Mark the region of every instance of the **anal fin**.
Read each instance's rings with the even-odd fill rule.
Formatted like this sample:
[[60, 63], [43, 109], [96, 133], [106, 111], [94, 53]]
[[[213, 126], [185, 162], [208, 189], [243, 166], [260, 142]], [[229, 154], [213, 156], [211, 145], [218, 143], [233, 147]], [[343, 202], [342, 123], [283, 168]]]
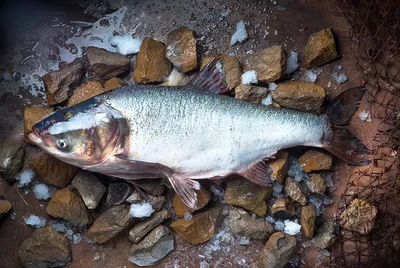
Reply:
[[180, 197], [184, 204], [190, 208], [195, 209], [197, 204], [197, 193], [193, 190], [200, 190], [200, 184], [196, 181], [186, 178], [178, 174], [173, 174], [168, 177], [168, 178], [173, 188], [178, 196]]
[[263, 160], [256, 163], [246, 170], [238, 174], [252, 182], [261, 186], [272, 186], [274, 181], [272, 177], [272, 174], [273, 170], [266, 164], [264, 160]]

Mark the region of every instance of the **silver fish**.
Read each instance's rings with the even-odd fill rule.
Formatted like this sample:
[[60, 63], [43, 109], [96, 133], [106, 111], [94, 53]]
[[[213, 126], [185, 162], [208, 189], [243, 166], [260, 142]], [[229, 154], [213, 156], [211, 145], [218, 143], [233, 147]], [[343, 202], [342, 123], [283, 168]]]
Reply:
[[199, 188], [199, 183], [195, 180], [219, 178], [234, 174], [238, 174], [260, 185], [269, 185], [273, 184], [272, 171], [265, 162], [272, 158], [279, 150], [296, 146], [309, 146], [323, 148], [349, 163], [356, 164], [367, 164], [359, 154], [369, 153], [363, 144], [348, 132], [345, 126], [358, 107], [365, 90], [361, 87], [348, 90], [337, 97], [327, 109], [327, 114], [320, 114], [288, 109], [280, 109], [267, 107], [216, 94], [227, 91], [222, 72], [216, 68], [219, 60], [215, 59], [197, 76], [189, 86], [172, 88], [168, 87], [139, 85], [124, 87], [92, 98], [76, 105], [59, 110], [33, 126], [33, 132], [29, 136], [31, 141], [45, 151], [61, 160], [84, 169], [132, 181], [145, 178], [166, 178], [185, 204], [192, 208], [196, 205], [197, 197], [195, 190]]

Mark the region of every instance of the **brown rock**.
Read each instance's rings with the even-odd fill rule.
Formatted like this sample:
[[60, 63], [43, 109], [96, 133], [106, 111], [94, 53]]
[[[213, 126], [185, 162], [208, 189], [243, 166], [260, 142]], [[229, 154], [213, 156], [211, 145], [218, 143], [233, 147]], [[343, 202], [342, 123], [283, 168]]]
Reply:
[[19, 258], [23, 267], [30, 268], [39, 268], [58, 267], [63, 266], [70, 262], [71, 262], [71, 249], [67, 239], [56, 231], [53, 227], [49, 226], [34, 231], [31, 237], [26, 239], [21, 246], [18, 252]]
[[23, 166], [24, 162], [25, 154], [25, 149], [23, 145], [20, 141], [16, 140], [7, 139], [0, 143], [0, 174], [7, 182], [11, 183], [15, 181], [16, 176]]
[[31, 162], [31, 166], [34, 170], [41, 178], [44, 182], [61, 188], [66, 186], [74, 177], [79, 171], [78, 168], [65, 163], [45, 153], [42, 153], [36, 158]]
[[239, 84], [235, 89], [235, 98], [243, 100], [252, 102], [257, 104], [261, 104], [262, 99], [266, 98], [268, 94], [268, 89], [263, 87], [261, 87], [245, 84]]
[[305, 242], [304, 246], [307, 247], [312, 246], [321, 249], [325, 249], [331, 246], [335, 240], [336, 236], [334, 225], [333, 221], [326, 221], [321, 227], [317, 229], [316, 235], [312, 240], [308, 241]]
[[106, 81], [105, 82], [104, 87], [105, 91], [109, 91], [119, 87], [126, 86], [127, 84], [126, 82], [119, 78], [115, 77], [110, 79]]
[[68, 102], [68, 106], [71, 106], [84, 101], [100, 94], [104, 93], [105, 91], [100, 82], [96, 81], [88, 81], [80, 86], [74, 91], [73, 95], [69, 98]]
[[133, 76], [134, 79], [137, 83], [144, 84], [156, 82], [163, 82], [171, 71], [171, 64], [168, 60], [165, 55], [166, 47], [162, 42], [149, 38], [145, 38], [143, 41], [136, 59], [136, 64]]
[[254, 239], [265, 239], [269, 237], [274, 230], [274, 229], [270, 223], [266, 221], [253, 219], [247, 212], [241, 209], [232, 208], [229, 212], [227, 219], [230, 230], [235, 234], [241, 236], [248, 237]]
[[161, 184], [162, 183], [158, 180], [152, 179], [149, 180], [145, 179], [141, 179], [143, 180], [139, 180], [135, 181], [135, 183], [138, 187], [147, 192], [153, 195], [157, 196], [162, 195], [165, 190], [165, 186]]
[[281, 220], [291, 218], [296, 214], [294, 205], [291, 199], [287, 198], [278, 198], [274, 203], [271, 208], [271, 214], [272, 214], [274, 218]]
[[106, 80], [117, 76], [127, 71], [130, 67], [130, 60], [127, 58], [117, 53], [111, 52], [101, 48], [93, 47], [88, 47], [86, 50], [86, 54], [85, 56], [89, 64], [90, 70], [100, 77]]
[[54, 192], [48, 205], [46, 211], [49, 215], [55, 218], [60, 218], [70, 222], [72, 224], [80, 227], [89, 224], [89, 217], [84, 204], [81, 198], [67, 188], [64, 188], [55, 192]]
[[285, 179], [289, 168], [288, 159], [289, 153], [287, 152], [279, 152], [276, 157], [275, 159], [268, 161], [268, 165], [273, 171], [272, 175], [275, 180], [281, 184], [284, 184]]
[[307, 187], [311, 193], [315, 193], [320, 194], [324, 193], [326, 189], [326, 185], [325, 181], [321, 175], [319, 174], [309, 174], [309, 178], [306, 182]]
[[257, 72], [258, 81], [265, 83], [275, 81], [282, 77], [286, 69], [287, 59], [287, 54], [285, 50], [280, 46], [272, 46], [264, 49], [255, 53], [247, 55], [242, 65], [245, 72], [247, 71], [254, 70]]
[[98, 218], [95, 221], [88, 231], [87, 236], [98, 243], [103, 243], [114, 237], [125, 228], [129, 225], [132, 220], [132, 216], [129, 212], [131, 206], [123, 204], [124, 205], [115, 206], [111, 208], [105, 212]]
[[43, 76], [43, 80], [46, 87], [46, 93], [48, 97], [48, 102], [50, 105], [62, 102], [72, 95], [74, 87], [79, 85], [79, 83], [85, 71], [83, 63], [81, 59], [77, 59], [72, 62], [63, 68], [59, 70], [50, 72]]
[[335, 41], [331, 29], [327, 28], [319, 32], [314, 33], [310, 36], [306, 45], [303, 57], [303, 63], [304, 67], [309, 68], [320, 66], [329, 62], [337, 58], [338, 57], [336, 49]]
[[308, 150], [299, 158], [299, 162], [301, 166], [302, 166], [305, 172], [315, 171], [322, 170], [327, 170], [331, 168], [332, 164], [332, 155], [326, 152], [317, 150]]
[[155, 213], [149, 218], [142, 221], [138, 223], [131, 229], [129, 233], [129, 237], [130, 241], [134, 243], [138, 243], [144, 236], [157, 226], [159, 225], [167, 219], [168, 219], [172, 216], [171, 215], [168, 211], [164, 209], [164, 210]]
[[175, 212], [178, 217], [183, 217], [186, 212], [191, 213], [195, 211], [199, 210], [203, 208], [207, 205], [211, 198], [211, 193], [206, 189], [202, 187], [201, 186], [200, 190], [196, 190], [198, 200], [195, 209], [192, 209], [186, 206], [182, 201], [179, 196], [175, 194], [173, 198], [173, 204]]
[[8, 202], [10, 201], [4, 199], [0, 199], [0, 219], [4, 217], [12, 208], [12, 206], [11, 202]]
[[269, 268], [283, 268], [288, 262], [290, 257], [294, 251], [296, 244], [296, 240], [295, 236], [287, 235], [281, 232], [276, 232], [270, 236], [265, 246], [262, 250], [260, 254], [260, 267]]
[[301, 204], [301, 205], [305, 205], [307, 204], [307, 200], [305, 194], [302, 189], [299, 183], [292, 179], [293, 178], [288, 177], [285, 182], [284, 188], [289, 197], [290, 197], [295, 201]]
[[[241, 76], [242, 72], [240, 64], [236, 57], [225, 54], [221, 54], [222, 60], [222, 65], [225, 72], [225, 79], [227, 84], [231, 90], [233, 89], [241, 83]], [[201, 67], [201, 71], [217, 54], [212, 54], [214, 55], [205, 56], [202, 61]]]
[[25, 141], [29, 143], [30, 143], [30, 139], [29, 141], [28, 136], [32, 131], [32, 126], [36, 123], [40, 121], [53, 112], [53, 107], [44, 106], [38, 107], [33, 107], [25, 106], [24, 109], [24, 133]]
[[359, 199], [354, 199], [351, 203], [349, 207], [340, 215], [339, 222], [340, 226], [346, 229], [351, 231], [355, 231], [361, 234], [368, 234], [371, 230], [374, 224], [377, 212], [377, 208], [371, 204], [367, 201]]
[[255, 184], [247, 180], [240, 178], [235, 178], [227, 183], [226, 188], [225, 195], [225, 199], [227, 203], [232, 205], [241, 207], [253, 212], [258, 215], [262, 217], [266, 215], [267, 208], [265, 200], [271, 196], [272, 192], [272, 187], [263, 187]]
[[316, 211], [315, 207], [311, 204], [308, 205], [301, 208], [301, 219], [300, 219], [302, 230], [302, 232], [306, 238], [311, 238], [314, 236], [314, 232], [316, 215]]
[[196, 33], [184, 26], [183, 26], [173, 31], [168, 35], [166, 52], [166, 56], [177, 69], [180, 72], [186, 73], [197, 68], [197, 61], [196, 38]]
[[326, 96], [325, 90], [321, 87], [311, 82], [297, 81], [286, 81], [288, 82], [279, 83], [277, 89], [271, 92], [273, 100], [281, 106], [287, 108], [297, 109], [304, 110], [315, 110], [320, 108]]
[[81, 171], [76, 175], [72, 181], [72, 185], [77, 189], [81, 196], [86, 206], [90, 209], [96, 209], [99, 204], [104, 196], [107, 189], [99, 179], [92, 173], [85, 171]]
[[191, 220], [179, 219], [173, 222], [170, 226], [178, 235], [190, 243], [195, 245], [198, 244], [203, 243], [211, 239], [213, 235], [217, 232], [222, 221], [222, 207], [214, 207], [202, 212], [195, 214]]

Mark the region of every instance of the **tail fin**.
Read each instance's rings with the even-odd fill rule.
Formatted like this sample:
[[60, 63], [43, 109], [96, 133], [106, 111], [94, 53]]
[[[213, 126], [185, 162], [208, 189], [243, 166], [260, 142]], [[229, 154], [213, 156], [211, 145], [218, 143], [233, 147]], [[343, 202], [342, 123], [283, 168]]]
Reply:
[[330, 119], [331, 130], [324, 143], [323, 148], [346, 162], [355, 165], [367, 165], [371, 162], [364, 157], [370, 153], [366, 146], [361, 141], [351, 134], [347, 127], [350, 120], [358, 108], [366, 90], [364, 86], [359, 87], [351, 88], [335, 97], [331, 103], [326, 107], [326, 112]]

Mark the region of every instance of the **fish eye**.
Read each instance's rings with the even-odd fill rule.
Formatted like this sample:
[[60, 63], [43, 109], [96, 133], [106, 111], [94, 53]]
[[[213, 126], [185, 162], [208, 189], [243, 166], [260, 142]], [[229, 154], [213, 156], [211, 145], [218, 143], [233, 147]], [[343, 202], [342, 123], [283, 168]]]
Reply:
[[59, 149], [62, 150], [66, 149], [67, 145], [68, 145], [66, 140], [62, 139], [59, 139], [56, 144]]

